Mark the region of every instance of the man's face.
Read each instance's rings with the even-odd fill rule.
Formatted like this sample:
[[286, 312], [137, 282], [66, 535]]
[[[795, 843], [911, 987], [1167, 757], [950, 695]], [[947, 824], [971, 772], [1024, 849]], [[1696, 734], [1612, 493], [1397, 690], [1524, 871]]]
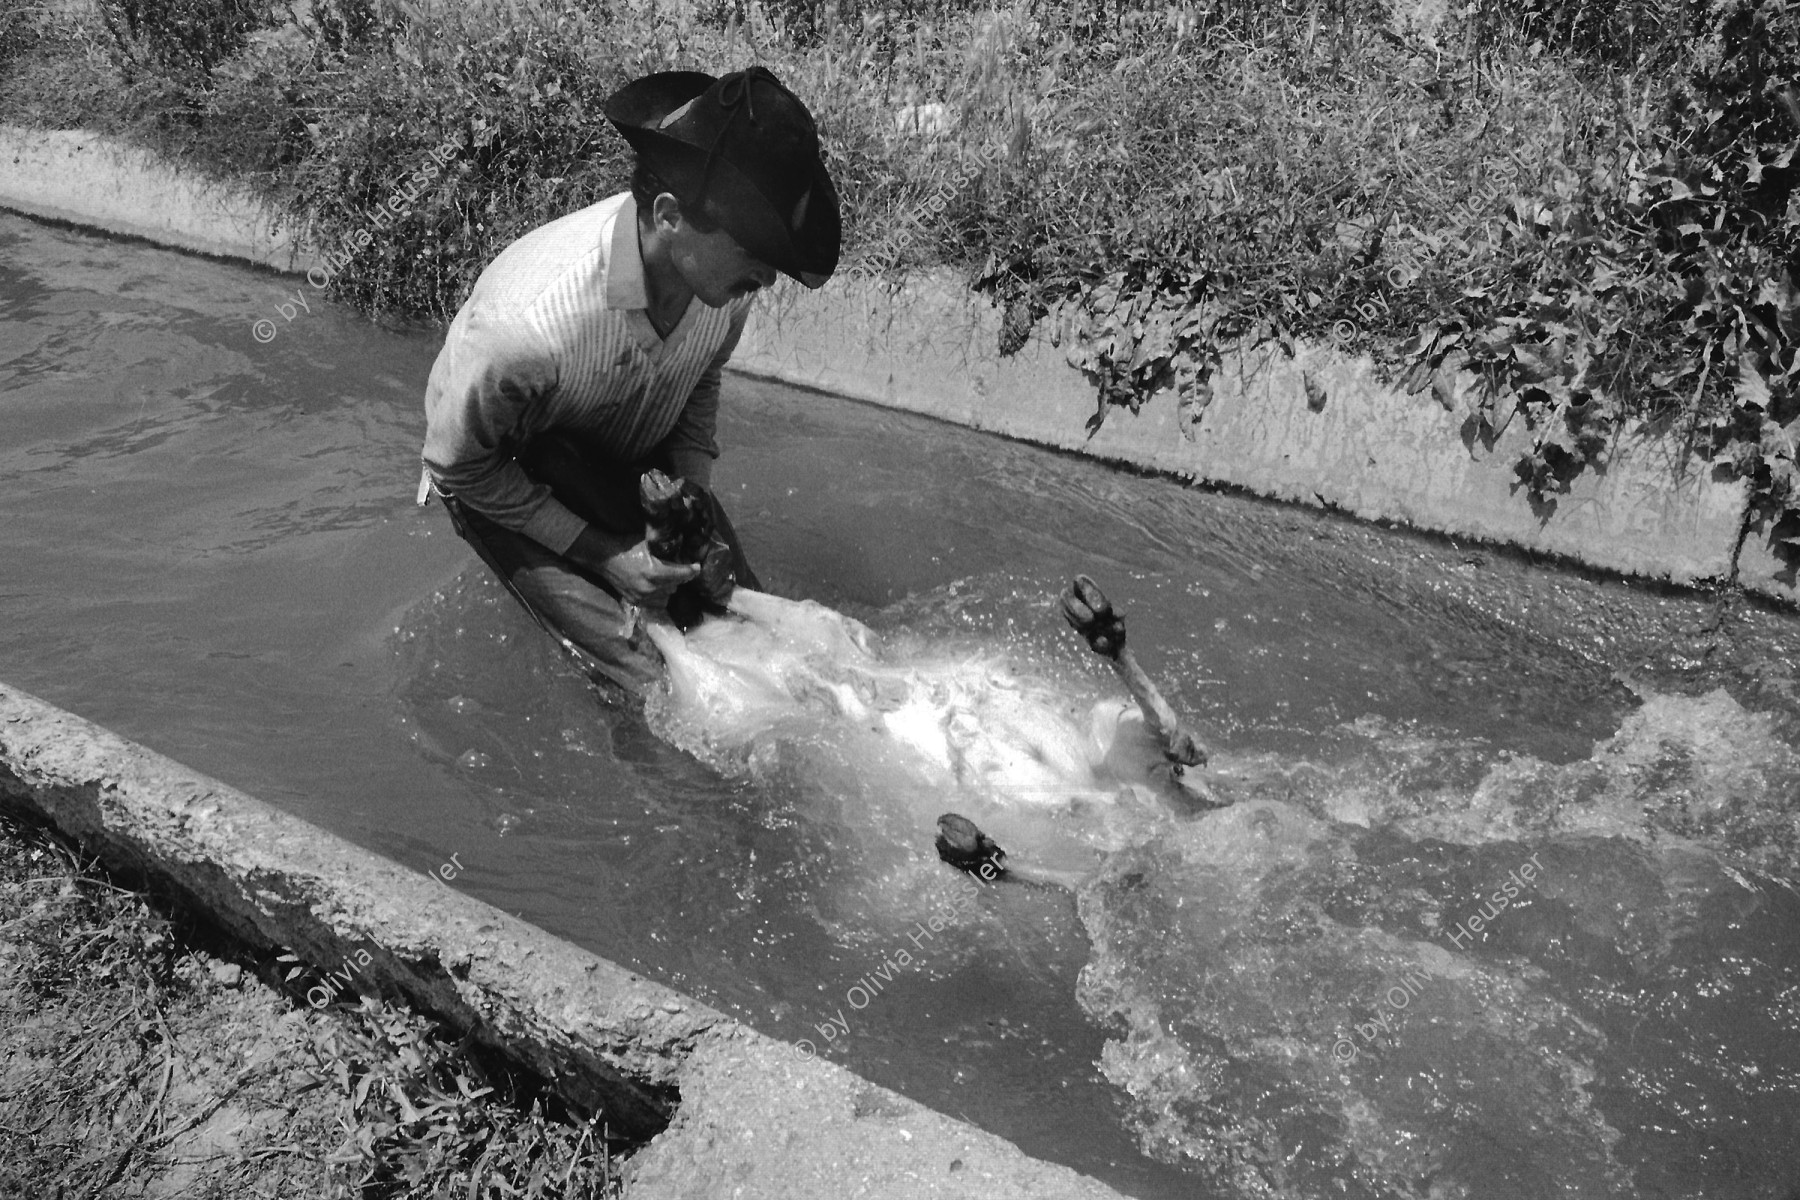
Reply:
[[741, 297], [773, 284], [778, 276], [776, 270], [750, 255], [722, 228], [702, 234], [687, 220], [678, 217], [669, 228], [669, 245], [671, 260], [695, 295], [709, 307], [720, 308]]

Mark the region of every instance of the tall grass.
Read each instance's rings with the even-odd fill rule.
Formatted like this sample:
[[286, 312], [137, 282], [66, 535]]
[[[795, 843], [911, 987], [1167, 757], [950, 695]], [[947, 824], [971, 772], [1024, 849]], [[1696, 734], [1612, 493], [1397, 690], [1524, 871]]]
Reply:
[[646, 70], [770, 64], [817, 113], [846, 206], [847, 263], [897, 278], [924, 266], [950, 266], [1007, 309], [1002, 351], [1014, 350], [1053, 311], [1071, 359], [1096, 381], [1095, 421], [1170, 389], [1197, 415], [1224, 347], [1327, 338], [1373, 357], [1463, 416], [1464, 437], [1491, 443], [1516, 418], [1532, 433], [1518, 469], [1525, 492], [1547, 505], [1627, 427], [1646, 422], [1676, 433], [1693, 454], [1750, 479], [1772, 523], [1800, 509], [1789, 453], [1794, 370], [1794, 146], [1800, 143], [1800, 36], [1792, 0], [1482, 0], [1439, 28], [1416, 28], [1377, 0], [1215, 0], [1206, 6], [1128, 0], [1025, 0], [974, 9], [952, 0], [576, 0], [324, 0], [236, 41], [238, 0], [132, 0], [178, 13], [213, 4], [216, 48], [181, 61], [208, 64], [201, 89], [134, 79], [110, 116], [199, 167], [251, 181], [326, 247], [352, 241], [433, 147], [454, 143], [452, 167], [334, 277], [340, 293], [366, 307], [448, 315], [498, 248], [534, 224], [625, 186], [625, 148], [598, 115], [605, 94]]
[[0, 71], [6, 70], [16, 59], [37, 47], [40, 37], [40, 29], [46, 18], [45, 7], [39, 0], [0, 0]]

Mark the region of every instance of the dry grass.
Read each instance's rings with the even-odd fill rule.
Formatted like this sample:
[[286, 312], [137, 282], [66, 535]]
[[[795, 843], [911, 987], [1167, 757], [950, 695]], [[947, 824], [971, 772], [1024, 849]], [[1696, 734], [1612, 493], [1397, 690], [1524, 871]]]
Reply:
[[0, 1199], [190, 1196], [202, 1200], [439, 1197], [592, 1199], [623, 1194], [602, 1121], [579, 1121], [549, 1105], [530, 1086], [472, 1058], [420, 1017], [373, 1001], [316, 1010], [279, 991], [279, 963], [262, 963], [175, 918], [151, 897], [119, 885], [59, 837], [0, 816], [0, 1117]]

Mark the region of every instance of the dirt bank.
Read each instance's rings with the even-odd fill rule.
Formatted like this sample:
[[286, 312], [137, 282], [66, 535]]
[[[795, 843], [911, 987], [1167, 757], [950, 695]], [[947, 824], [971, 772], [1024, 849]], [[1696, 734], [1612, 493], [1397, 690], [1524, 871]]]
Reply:
[[[0, 815], [0, 1066], [0, 1198], [34, 1200], [45, 1196], [188, 1197], [217, 1200], [423, 1195], [454, 1185], [459, 1195], [598, 1196], [621, 1195], [612, 1163], [580, 1122], [546, 1119], [515, 1081], [446, 1044], [434, 1026], [415, 1015], [372, 1003], [312, 1006], [278, 984], [290, 967], [223, 938], [163, 897], [127, 887], [56, 833]], [[531, 1184], [536, 1167], [568, 1188]]]

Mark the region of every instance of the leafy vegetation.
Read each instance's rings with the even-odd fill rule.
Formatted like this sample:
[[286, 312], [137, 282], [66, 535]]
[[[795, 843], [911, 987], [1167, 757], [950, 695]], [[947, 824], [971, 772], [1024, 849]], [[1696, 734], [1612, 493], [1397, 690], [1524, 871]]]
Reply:
[[482, 1200], [542, 1198], [593, 1200], [623, 1195], [601, 1115], [577, 1122], [539, 1093], [527, 1096], [504, 1072], [483, 1071], [467, 1052], [417, 1016], [366, 997], [354, 1009], [333, 1011], [337, 1019], [311, 1046], [318, 1081], [336, 1085], [343, 1139], [326, 1160], [334, 1193], [362, 1200], [384, 1200], [452, 1194]]
[[242, 51], [252, 31], [274, 19], [262, 0], [98, 0], [98, 14], [108, 34], [114, 61], [127, 81], [145, 73], [155, 73], [188, 87], [205, 90], [213, 68]]
[[1670, 90], [1660, 94], [1631, 74], [1609, 80], [1619, 99], [1588, 129], [1589, 146], [1565, 158], [1538, 193], [1516, 197], [1497, 234], [1515, 269], [1474, 280], [1440, 320], [1425, 322], [1409, 348], [1418, 355], [1417, 379], [1447, 363], [1474, 371], [1482, 383], [1469, 431], [1490, 441], [1516, 415], [1533, 431], [1533, 447], [1517, 468], [1535, 501], [1565, 489], [1577, 473], [1600, 462], [1616, 431], [1638, 421], [1676, 435], [1684, 451], [1714, 462], [1722, 474], [1748, 478], [1760, 517], [1783, 547], [1800, 531], [1800, 495], [1795, 488], [1794, 447], [1800, 311], [1795, 290], [1800, 264], [1800, 210], [1794, 156], [1800, 144], [1800, 8], [1754, 0], [1721, 0], [1704, 12], [1702, 38]]
[[[1794, 445], [1800, 22], [1793, 0], [1476, 0], [1436, 25], [1408, 20], [1380, 0], [1028, 0], [981, 8], [953, 0], [651, 0], [636, 9], [603, 1], [450, 4], [445, 0], [308, 0], [304, 10], [244, 9], [270, 0], [84, 0], [137, 18], [86, 27], [87, 61], [111, 61], [125, 86], [103, 95], [79, 88], [83, 120], [129, 131], [201, 169], [251, 182], [326, 248], [357, 245], [331, 286], [363, 307], [447, 317], [500, 246], [545, 219], [625, 186], [626, 151], [597, 114], [610, 89], [646, 70], [768, 62], [818, 113], [847, 208], [848, 265], [897, 280], [923, 266], [951, 266], [1006, 309], [1001, 351], [1015, 351], [1042, 319], [1097, 387], [1093, 426], [1168, 391], [1190, 420], [1203, 419], [1211, 375], [1229, 348], [1328, 340], [1362, 353], [1461, 416], [1464, 439], [1492, 446], [1515, 421], [1529, 434], [1517, 465], [1522, 491], [1545, 506], [1632, 428], [1669, 433], [1683, 462], [1748, 480], [1768, 534], [1783, 545], [1800, 538]], [[427, 187], [406, 182], [436, 146], [455, 153]], [[404, 215], [359, 240], [396, 192], [407, 197]]]
[[24, 3], [19, 0], [7, 0], [0, 4], [0, 71], [4, 69], [23, 54], [35, 48], [38, 42], [38, 31], [43, 18], [42, 5]]

